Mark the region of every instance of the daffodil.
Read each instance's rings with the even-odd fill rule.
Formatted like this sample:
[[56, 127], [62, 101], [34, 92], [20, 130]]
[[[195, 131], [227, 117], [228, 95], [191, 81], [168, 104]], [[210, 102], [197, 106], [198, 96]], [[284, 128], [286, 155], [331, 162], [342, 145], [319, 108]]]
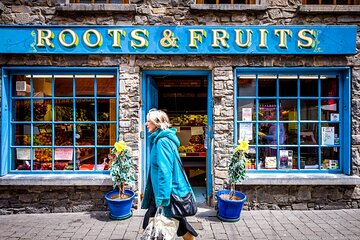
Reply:
[[129, 149], [128, 148], [128, 147], [124, 141], [118, 141], [120, 142], [116, 142], [114, 145], [114, 146], [116, 150], [116, 153], [115, 151], [116, 156], [117, 156], [122, 153], [122, 151]]
[[249, 146], [248, 141], [242, 140], [244, 141], [240, 141], [238, 142], [239, 144], [234, 150], [234, 152], [241, 151], [248, 152]]

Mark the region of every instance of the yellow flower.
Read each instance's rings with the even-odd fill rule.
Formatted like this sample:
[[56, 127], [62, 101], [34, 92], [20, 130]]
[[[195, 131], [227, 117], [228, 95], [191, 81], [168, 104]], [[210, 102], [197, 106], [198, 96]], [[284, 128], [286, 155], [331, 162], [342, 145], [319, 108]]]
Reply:
[[115, 149], [116, 149], [116, 153], [114, 153], [118, 156], [120, 153], [121, 155], [121, 152], [128, 149], [128, 147], [124, 141], [118, 141], [120, 142], [116, 142], [114, 145]]
[[239, 141], [238, 143], [240, 144], [235, 148], [234, 152], [241, 151], [248, 152], [249, 146], [248, 141], [242, 140], [244, 141]]

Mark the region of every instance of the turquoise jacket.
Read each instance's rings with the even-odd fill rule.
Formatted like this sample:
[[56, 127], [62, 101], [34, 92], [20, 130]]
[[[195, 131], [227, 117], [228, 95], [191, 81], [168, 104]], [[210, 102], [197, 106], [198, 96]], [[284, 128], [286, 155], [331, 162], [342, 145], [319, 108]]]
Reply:
[[143, 199], [141, 207], [145, 209], [149, 207], [152, 198], [152, 194], [154, 194], [155, 202], [156, 206], [163, 206], [165, 215], [171, 218], [171, 212], [169, 207], [170, 201], [170, 196], [172, 192], [181, 197], [183, 197], [191, 191], [193, 193], [190, 184], [186, 181], [178, 162], [180, 158], [178, 151], [178, 147], [180, 146], [180, 142], [176, 134], [176, 128], [168, 128], [164, 130], [158, 129], [149, 136], [151, 144], [150, 164], [150, 168]]

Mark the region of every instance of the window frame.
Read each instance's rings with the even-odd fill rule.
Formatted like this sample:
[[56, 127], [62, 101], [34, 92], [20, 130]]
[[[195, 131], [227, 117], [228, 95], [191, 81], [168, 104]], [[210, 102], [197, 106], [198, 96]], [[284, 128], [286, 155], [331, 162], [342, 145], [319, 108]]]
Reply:
[[[339, 169], [283, 169], [279, 168], [279, 160], [277, 157], [277, 168], [273, 170], [265, 169], [249, 169], [248, 172], [259, 173], [338, 173], [351, 174], [351, 91], [351, 79], [350, 75], [351, 71], [350, 67], [293, 67], [279, 68], [263, 67], [255, 68], [257, 67], [244, 68], [236, 67], [234, 70], [234, 146], [238, 140], [238, 126], [242, 121], [238, 117], [238, 99], [254, 99], [257, 103], [260, 99], [256, 93], [255, 97], [242, 96], [238, 96], [238, 90], [237, 75], [248, 75], [252, 74], [256, 76], [262, 74], [283, 75], [281, 74], [290, 75], [290, 74], [297, 75], [337, 75], [339, 80], [339, 113], [340, 117], [339, 124], [340, 142], [339, 146], [340, 150], [339, 159]], [[259, 145], [258, 137], [258, 128], [255, 133], [252, 134], [256, 136], [255, 144], [249, 144], [257, 149]], [[317, 120], [318, 123], [329, 122], [321, 119], [321, 115], [318, 115]], [[249, 121], [255, 124], [259, 124], [259, 119], [256, 118]], [[256, 166], [258, 166], [258, 149], [256, 152]], [[323, 146], [321, 143], [317, 143], [317, 147], [319, 150]], [[279, 99], [284, 97], [274, 96], [274, 99], [278, 102]], [[302, 144], [297, 142], [296, 146], [299, 149]], [[256, 104], [256, 114], [258, 111], [258, 104]], [[276, 120], [277, 125], [283, 121]], [[298, 95], [295, 100], [302, 99]], [[298, 119], [296, 124], [300, 124], [301, 121]], [[318, 100], [322, 97], [316, 96]], [[319, 161], [320, 154], [319, 152], [318, 161]], [[256, 89], [258, 89], [257, 85], [256, 81]], [[298, 112], [302, 109], [298, 108]]]
[[[12, 144], [13, 134], [13, 126], [17, 121], [12, 121], [12, 102], [19, 97], [12, 98], [12, 77], [16, 75], [23, 75], [27, 74], [36, 75], [51, 75], [54, 82], [54, 75], [94, 75], [94, 80], [96, 75], [114, 75], [115, 79], [115, 97], [110, 99], [115, 99], [115, 120], [104, 121], [107, 122], [112, 122], [109, 124], [115, 124], [115, 129], [119, 129], [119, 101], [120, 97], [119, 84], [119, 67], [25, 67], [19, 66], [15, 67], [2, 67], [2, 104], [1, 108], [2, 112], [1, 145], [2, 147], [0, 165], [0, 176], [8, 174], [32, 174], [30, 175], [42, 174], [108, 174], [109, 170], [82, 170], [77, 170], [75, 169], [66, 171], [62, 170], [32, 170], [34, 169], [21, 171], [11, 169], [13, 158], [11, 149], [16, 146]], [[113, 145], [98, 145], [95, 134], [94, 144], [92, 145], [94, 149], [105, 148], [111, 148]], [[53, 117], [52, 120], [47, 122], [52, 125], [62, 123], [62, 121], [56, 121]], [[71, 146], [64, 148], [70, 148], [75, 149], [84, 146], [80, 145], [76, 145], [74, 141]], [[107, 97], [98, 97], [95, 91], [93, 97], [94, 101], [100, 99], [107, 99]], [[44, 99], [52, 101], [58, 97], [53, 95], [50, 97], [44, 97]], [[30, 96], [25, 98], [33, 101], [39, 99], [32, 96]], [[102, 122], [95, 119], [91, 122], [95, 125]], [[53, 167], [56, 160], [54, 158], [54, 152], [52, 152], [52, 161]], [[72, 124], [83, 124], [83, 122], [78, 123], [74, 118], [72, 121], [71, 119]], [[119, 138], [119, 132], [116, 131], [115, 136], [116, 142]], [[33, 119], [29, 121], [25, 121], [25, 123], [36, 124]], [[41, 147], [48, 147], [54, 150], [54, 144]], [[96, 161], [98, 155], [94, 154], [94, 164]], [[75, 101], [78, 97], [73, 95], [71, 98]], [[33, 150], [35, 145], [29, 145], [29, 146]], [[96, 115], [97, 113], [97, 108], [93, 108]], [[94, 83], [94, 92], [97, 86]], [[51, 92], [54, 93], [54, 85]], [[73, 154], [76, 155], [75, 150]]]

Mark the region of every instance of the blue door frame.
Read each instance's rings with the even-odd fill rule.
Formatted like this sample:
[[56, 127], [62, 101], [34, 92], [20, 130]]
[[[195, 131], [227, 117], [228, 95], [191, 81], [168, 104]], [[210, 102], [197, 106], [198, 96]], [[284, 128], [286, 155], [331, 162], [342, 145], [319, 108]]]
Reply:
[[152, 83], [153, 82], [152, 77], [161, 76], [206, 76], [208, 81], [207, 92], [207, 108], [208, 124], [206, 129], [207, 139], [207, 162], [206, 164], [207, 196], [211, 196], [212, 190], [212, 150], [213, 128], [212, 115], [213, 111], [212, 88], [212, 76], [211, 71], [201, 70], [147, 70], [143, 71], [142, 78], [142, 116], [141, 120], [142, 142], [141, 172], [142, 180], [141, 185], [142, 183], [141, 191], [144, 191], [145, 186], [147, 178], [148, 170], [149, 166], [148, 165], [147, 156], [149, 156], [150, 148], [149, 144], [147, 140], [148, 133], [145, 125], [146, 119], [146, 114], [152, 107], [157, 106], [157, 103], [150, 103], [148, 102], [157, 99], [150, 91], [154, 87]]

